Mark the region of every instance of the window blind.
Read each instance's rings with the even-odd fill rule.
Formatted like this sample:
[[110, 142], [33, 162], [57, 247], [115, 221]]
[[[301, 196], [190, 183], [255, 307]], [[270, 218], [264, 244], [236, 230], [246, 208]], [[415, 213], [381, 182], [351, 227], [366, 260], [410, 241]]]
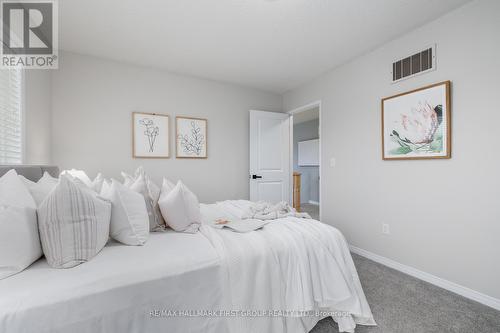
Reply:
[[22, 72], [18, 69], [2, 69], [0, 72], [0, 164], [18, 164], [22, 163], [23, 136], [22, 101]]

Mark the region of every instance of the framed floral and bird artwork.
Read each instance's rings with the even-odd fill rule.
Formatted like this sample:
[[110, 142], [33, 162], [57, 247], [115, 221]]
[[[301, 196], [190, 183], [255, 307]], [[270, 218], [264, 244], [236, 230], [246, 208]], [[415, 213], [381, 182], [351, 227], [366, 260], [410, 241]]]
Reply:
[[382, 99], [382, 156], [384, 160], [421, 159], [442, 159], [451, 157], [451, 117], [450, 94], [450, 81], [445, 81], [393, 96]]
[[133, 136], [133, 158], [169, 158], [169, 115], [151, 113], [133, 112], [132, 118]]
[[207, 119], [189, 117], [177, 116], [176, 119], [176, 158], [207, 158]]

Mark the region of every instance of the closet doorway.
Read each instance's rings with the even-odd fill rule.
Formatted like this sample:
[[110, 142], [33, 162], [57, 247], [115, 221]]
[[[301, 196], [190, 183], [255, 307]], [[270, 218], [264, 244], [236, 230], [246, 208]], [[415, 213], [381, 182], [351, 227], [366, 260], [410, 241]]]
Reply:
[[320, 135], [321, 107], [321, 102], [318, 101], [293, 110], [288, 112], [291, 116], [290, 127], [290, 131], [291, 179], [290, 183], [292, 188], [291, 199], [294, 207], [299, 211], [309, 213], [313, 219], [320, 220], [321, 203], [320, 196], [320, 181], [321, 139]]

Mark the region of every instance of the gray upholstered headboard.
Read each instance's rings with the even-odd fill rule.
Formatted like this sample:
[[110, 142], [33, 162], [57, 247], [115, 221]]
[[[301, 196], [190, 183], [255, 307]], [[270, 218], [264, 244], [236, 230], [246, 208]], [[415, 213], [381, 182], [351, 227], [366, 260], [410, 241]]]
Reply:
[[55, 177], [59, 177], [59, 169], [57, 166], [35, 165], [0, 165], [0, 177], [10, 170], [15, 169], [18, 174], [23, 176], [35, 182], [39, 180], [43, 175], [46, 170], [51, 176]]

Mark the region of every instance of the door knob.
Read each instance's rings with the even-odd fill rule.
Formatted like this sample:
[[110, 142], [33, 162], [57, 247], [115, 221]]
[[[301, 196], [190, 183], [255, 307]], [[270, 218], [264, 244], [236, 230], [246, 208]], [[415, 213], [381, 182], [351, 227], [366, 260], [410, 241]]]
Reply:
[[263, 176], [253, 174], [252, 177], [252, 179], [255, 179], [253, 180], [257, 179], [261, 179], [262, 177]]

